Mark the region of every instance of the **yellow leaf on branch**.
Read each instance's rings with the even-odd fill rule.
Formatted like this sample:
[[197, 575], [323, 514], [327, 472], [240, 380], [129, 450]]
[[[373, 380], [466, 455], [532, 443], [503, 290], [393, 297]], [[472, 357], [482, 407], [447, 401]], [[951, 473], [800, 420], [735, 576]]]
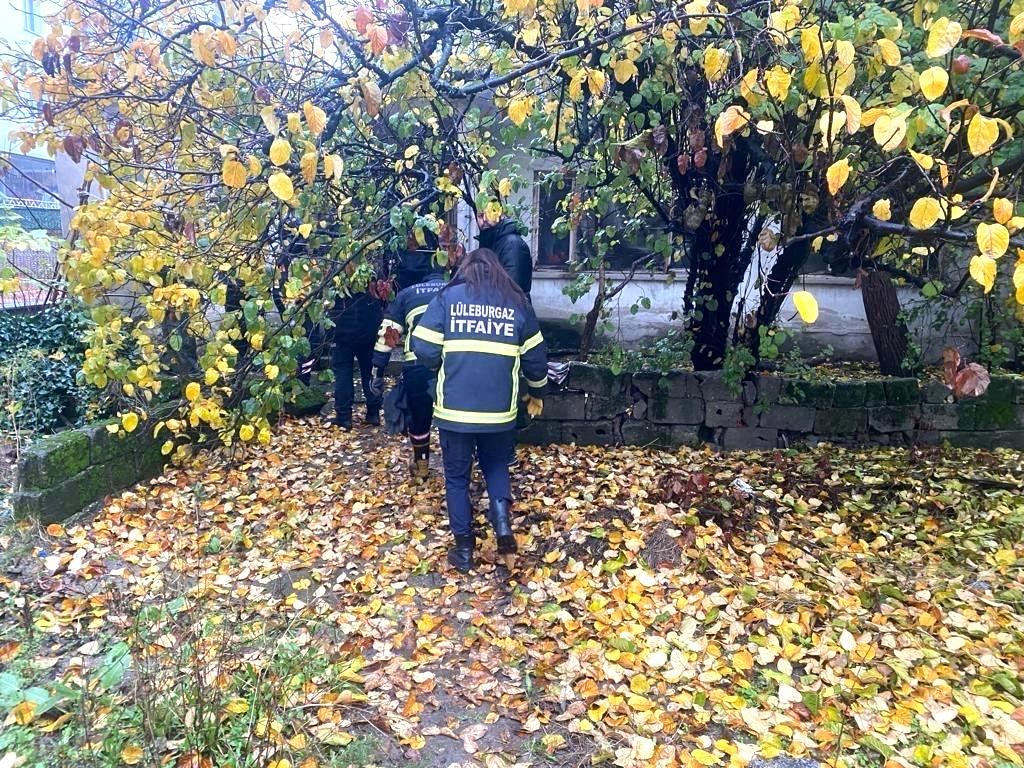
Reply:
[[919, 75], [919, 84], [922, 94], [930, 101], [934, 101], [941, 97], [945, 91], [947, 87], [949, 79], [948, 73], [942, 67], [932, 66]]
[[222, 168], [222, 180], [225, 186], [232, 188], [239, 189], [244, 187], [247, 179], [247, 171], [245, 165], [234, 159], [229, 159], [224, 161]]
[[269, 155], [272, 163], [277, 166], [281, 166], [288, 162], [291, 156], [292, 151], [292, 147], [288, 140], [282, 137], [276, 137], [272, 143], [270, 148]]
[[998, 224], [979, 223], [976, 232], [976, 241], [982, 254], [994, 258], [998, 258], [1005, 254], [1009, 246], [1009, 233], [1005, 226]]
[[872, 214], [881, 221], [889, 221], [891, 218], [891, 207], [889, 199], [881, 199], [874, 202], [872, 209]]
[[1001, 224], [1006, 225], [1012, 218], [1014, 214], [1014, 206], [1011, 200], [1003, 197], [993, 199], [993, 214], [996, 221]]
[[985, 117], [979, 112], [974, 115], [969, 123], [967, 133], [969, 149], [974, 156], [979, 156], [987, 153], [997, 141], [999, 136], [999, 124], [996, 119]]
[[284, 201], [290, 200], [294, 195], [294, 188], [291, 180], [289, 176], [282, 172], [276, 172], [269, 177], [268, 184], [270, 189], [275, 196]]
[[724, 110], [717, 118], [715, 124], [715, 135], [717, 144], [720, 148], [724, 146], [724, 138], [742, 128], [748, 124], [750, 120], [749, 114], [743, 109], [737, 105], [731, 105]]
[[716, 82], [724, 78], [727, 72], [730, 61], [731, 55], [729, 51], [715, 46], [710, 46], [704, 51], [703, 58], [703, 68], [706, 78], [711, 82]]
[[986, 294], [990, 292], [994, 286], [997, 269], [996, 261], [992, 257], [984, 255], [976, 255], [971, 260], [969, 267], [970, 276], [983, 287]]
[[827, 169], [826, 176], [830, 194], [834, 196], [846, 183], [850, 175], [851, 167], [848, 159], [845, 158], [834, 163]]
[[952, 51], [962, 37], [962, 27], [958, 22], [952, 21], [945, 16], [932, 23], [927, 40], [925, 51], [930, 58], [937, 58], [943, 56]]
[[881, 54], [883, 62], [890, 67], [898, 67], [901, 61], [901, 53], [898, 47], [893, 41], [886, 38], [881, 38], [875, 42]]
[[318, 136], [324, 131], [327, 121], [326, 114], [324, 110], [308, 101], [303, 104], [303, 110], [309, 130], [314, 136]]
[[942, 215], [942, 207], [939, 201], [934, 198], [928, 197], [923, 197], [915, 201], [908, 218], [910, 225], [917, 229], [927, 229], [933, 226]]
[[800, 317], [805, 323], [812, 324], [818, 319], [819, 313], [819, 309], [817, 301], [811, 293], [807, 291], [799, 291], [793, 294], [792, 299], [795, 307]]

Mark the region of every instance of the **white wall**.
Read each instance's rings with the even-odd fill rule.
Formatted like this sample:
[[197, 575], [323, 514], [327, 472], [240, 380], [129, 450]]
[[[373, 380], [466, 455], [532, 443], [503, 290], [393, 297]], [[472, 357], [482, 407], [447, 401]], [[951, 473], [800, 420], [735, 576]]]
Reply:
[[[788, 298], [780, 314], [780, 326], [792, 332], [804, 353], [812, 355], [830, 345], [837, 359], [873, 361], [876, 357], [860, 294], [852, 278], [823, 275], [808, 275], [801, 279], [798, 288], [810, 291], [819, 303], [819, 319], [809, 326], [800, 319]], [[685, 272], [679, 271], [671, 283], [660, 275], [639, 274], [609, 305], [610, 319], [616, 327], [610, 339], [629, 347], [663, 336], [671, 330], [683, 328], [682, 301], [686, 278]], [[572, 275], [554, 270], [536, 270], [533, 277], [532, 301], [540, 319], [568, 324], [574, 314], [582, 316], [591, 308], [596, 288], [573, 304], [561, 291], [572, 279]], [[965, 349], [969, 347], [968, 337], [962, 323], [940, 332], [929, 332], [923, 319], [910, 330], [922, 347], [927, 363], [940, 360], [943, 347], [953, 344]], [[915, 288], [902, 288], [898, 290], [902, 307], [908, 308], [923, 301]], [[650, 309], [640, 308], [635, 316], [630, 310], [643, 296], [651, 301]], [[611, 281], [621, 277], [623, 273], [609, 273]]]

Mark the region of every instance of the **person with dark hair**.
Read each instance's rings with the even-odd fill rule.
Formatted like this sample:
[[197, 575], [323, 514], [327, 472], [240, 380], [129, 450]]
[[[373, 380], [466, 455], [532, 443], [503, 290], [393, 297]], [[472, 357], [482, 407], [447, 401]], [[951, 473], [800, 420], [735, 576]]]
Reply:
[[431, 263], [428, 273], [421, 281], [400, 290], [390, 305], [381, 325], [373, 357], [374, 376], [371, 386], [375, 396], [382, 397], [384, 388], [384, 373], [390, 359], [392, 350], [405, 335], [402, 378], [410, 415], [407, 434], [412, 448], [412, 456], [409, 465], [411, 477], [420, 480], [425, 479], [429, 473], [430, 439], [433, 403], [430, 389], [433, 373], [418, 362], [411, 349], [411, 335], [431, 301], [445, 287], [443, 268]]
[[477, 213], [477, 220], [479, 230], [478, 241], [480, 248], [493, 251], [504, 269], [529, 300], [532, 286], [533, 261], [529, 247], [521, 233], [521, 226], [519, 221], [503, 216], [496, 223], [489, 220], [482, 214]]
[[526, 400], [531, 411], [539, 414], [547, 378], [547, 356], [545, 343], [529, 299], [506, 273], [493, 250], [477, 249], [460, 261], [456, 277], [433, 299], [413, 333], [411, 347], [419, 364], [437, 373], [433, 414], [440, 433], [449, 521], [456, 544], [448, 553], [448, 562], [463, 574], [472, 570], [475, 544], [469, 486], [475, 452], [486, 481], [490, 507], [488, 517], [496, 536], [498, 554], [512, 554], [517, 548], [511, 525], [511, 491], [507, 458], [513, 446], [517, 410], [520, 399], [520, 371], [524, 374], [527, 386]]
[[366, 401], [366, 423], [376, 426], [380, 425], [381, 398], [372, 390], [372, 362], [374, 346], [383, 317], [383, 307], [381, 301], [366, 291], [336, 298], [332, 314], [334, 325], [334, 345], [332, 353], [332, 365], [335, 381], [335, 408], [334, 425], [344, 430], [352, 429], [354, 393], [354, 358], [358, 363], [362, 386]]

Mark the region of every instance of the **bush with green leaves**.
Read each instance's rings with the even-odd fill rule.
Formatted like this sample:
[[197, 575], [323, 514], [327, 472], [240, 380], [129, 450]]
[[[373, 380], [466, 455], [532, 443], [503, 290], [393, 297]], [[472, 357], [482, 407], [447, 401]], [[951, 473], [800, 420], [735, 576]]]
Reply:
[[49, 306], [33, 312], [0, 312], [0, 428], [47, 432], [78, 425], [88, 417], [99, 413], [100, 391], [79, 383], [79, 373], [83, 362], [85, 338], [90, 322], [78, 304], [68, 302]]

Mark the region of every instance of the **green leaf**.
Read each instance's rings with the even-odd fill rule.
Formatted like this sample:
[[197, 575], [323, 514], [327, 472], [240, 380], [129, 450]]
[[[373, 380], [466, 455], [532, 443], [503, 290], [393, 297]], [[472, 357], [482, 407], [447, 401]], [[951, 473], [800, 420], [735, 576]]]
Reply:
[[895, 750], [889, 745], [880, 740], [879, 738], [871, 734], [867, 734], [857, 741], [862, 746], [878, 753], [888, 760], [895, 754]]
[[21, 691], [21, 682], [17, 675], [8, 672], [0, 673], [0, 709], [9, 709], [21, 701], [23, 697]]
[[638, 652], [638, 648], [634, 642], [626, 638], [620, 637], [609, 638], [608, 645], [623, 652], [636, 653]]
[[935, 280], [930, 280], [922, 286], [921, 291], [922, 295], [926, 298], [933, 298], [937, 296], [941, 293], [943, 286], [943, 282]]
[[113, 646], [105, 655], [103, 663], [97, 670], [97, 677], [102, 688], [107, 691], [113, 690], [124, 678], [131, 664], [130, 648], [126, 643], [120, 642]]

